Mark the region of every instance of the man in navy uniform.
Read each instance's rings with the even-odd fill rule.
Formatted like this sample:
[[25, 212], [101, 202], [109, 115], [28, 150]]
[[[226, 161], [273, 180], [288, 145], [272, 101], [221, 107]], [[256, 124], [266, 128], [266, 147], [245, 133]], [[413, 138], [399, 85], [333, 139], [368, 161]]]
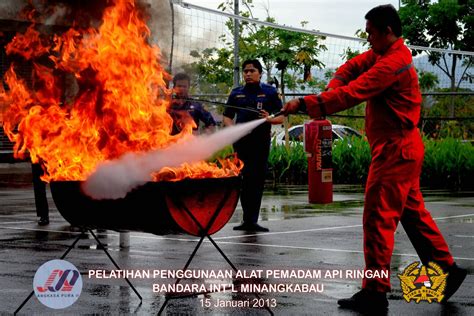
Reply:
[[[241, 225], [234, 227], [235, 230], [266, 232], [270, 230], [261, 226], [257, 223], [260, 210], [271, 140], [271, 124], [281, 124], [285, 116], [278, 116], [260, 125], [249, 134], [238, 141], [234, 145], [234, 149], [237, 153], [239, 159], [245, 163], [242, 172], [242, 187], [240, 200], [244, 215], [243, 221]], [[269, 85], [260, 82], [262, 73], [262, 64], [257, 60], [246, 60], [242, 66], [245, 85], [233, 89], [226, 104], [233, 106], [225, 108], [223, 120], [225, 126], [229, 126], [235, 123], [242, 123], [266, 117], [281, 110], [282, 104], [276, 89]]]
[[204, 124], [206, 133], [210, 133], [214, 131], [216, 124], [215, 120], [209, 112], [204, 109], [201, 103], [189, 100], [190, 77], [184, 73], [177, 73], [173, 79], [174, 94], [175, 94], [171, 105], [170, 112], [174, 122], [172, 134], [179, 134], [185, 125], [190, 124], [193, 119], [195, 125], [192, 129], [197, 132], [201, 120]]

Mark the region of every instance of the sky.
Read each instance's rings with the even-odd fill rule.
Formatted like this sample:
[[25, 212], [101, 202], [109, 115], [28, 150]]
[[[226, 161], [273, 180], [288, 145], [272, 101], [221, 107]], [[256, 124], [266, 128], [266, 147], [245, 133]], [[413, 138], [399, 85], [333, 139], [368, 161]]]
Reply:
[[[359, 29], [365, 29], [365, 21], [364, 16], [370, 9], [378, 5], [385, 4], [392, 4], [398, 9], [398, 0], [367, 0], [361, 1], [353, 0], [254, 0], [254, 7], [253, 12], [255, 17], [263, 20], [266, 16], [266, 12], [265, 8], [269, 8], [270, 16], [276, 18], [278, 24], [283, 24], [295, 27], [300, 27], [300, 21], [309, 21], [307, 29], [314, 29], [322, 32], [350, 36], [355, 36], [355, 32]], [[217, 10], [217, 6], [225, 0], [182, 0], [185, 2]]]

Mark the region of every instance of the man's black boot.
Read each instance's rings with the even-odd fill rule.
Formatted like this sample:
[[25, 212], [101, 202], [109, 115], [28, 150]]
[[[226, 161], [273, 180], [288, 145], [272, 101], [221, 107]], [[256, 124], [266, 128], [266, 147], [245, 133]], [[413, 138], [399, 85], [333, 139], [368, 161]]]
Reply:
[[337, 302], [341, 308], [351, 309], [356, 311], [368, 313], [373, 314], [379, 314], [383, 315], [387, 311], [388, 307], [388, 302], [385, 292], [377, 292], [364, 289], [356, 293], [350, 298], [345, 299], [341, 299]]
[[38, 225], [43, 226], [48, 225], [49, 223], [49, 217], [47, 216], [42, 216], [38, 221]]
[[467, 270], [463, 268], [459, 267], [458, 267], [455, 262], [446, 272], [448, 273], [448, 276], [446, 280], [446, 286], [443, 300], [440, 302], [444, 303], [457, 291], [463, 282], [466, 277], [467, 273]]
[[256, 223], [251, 223], [245, 222], [238, 226], [236, 226], [232, 229], [235, 230], [240, 230], [250, 232], [269, 232], [269, 229], [261, 226], [260, 225]]
[[244, 222], [240, 224], [241, 225], [235, 226], [233, 228], [233, 230], [237, 230], [246, 231], [249, 225], [247, 222]]
[[257, 223], [253, 223], [250, 225], [250, 229], [247, 231], [260, 232], [269, 232], [269, 229], [262, 226]]

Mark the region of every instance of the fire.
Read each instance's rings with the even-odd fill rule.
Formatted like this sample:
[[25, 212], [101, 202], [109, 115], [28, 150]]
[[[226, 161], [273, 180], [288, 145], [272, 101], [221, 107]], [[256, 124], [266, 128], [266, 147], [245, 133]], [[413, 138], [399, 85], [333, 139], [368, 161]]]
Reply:
[[227, 159], [218, 159], [220, 166], [215, 163], [209, 163], [200, 162], [195, 164], [183, 166], [181, 169], [167, 168], [163, 168], [160, 172], [153, 174], [153, 181], [172, 181], [177, 179], [190, 178], [198, 178], [221, 177], [226, 177], [230, 175], [238, 175], [240, 171], [243, 167], [243, 163], [235, 155], [231, 158]]
[[[150, 32], [133, 0], [117, 0], [105, 10], [100, 28], [72, 28], [53, 38], [40, 34], [33, 25], [23, 34], [17, 34], [6, 48], [8, 54], [22, 56], [24, 62], [33, 64], [31, 78], [22, 78], [14, 62], [3, 78], [8, 90], [0, 90], [0, 108], [3, 119], [3, 126], [8, 137], [14, 142], [15, 157], [23, 157], [29, 152], [32, 162], [42, 161], [47, 172], [43, 179], [47, 181], [58, 180], [85, 180], [95, 169], [99, 162], [116, 159], [127, 152], [140, 152], [164, 148], [185, 137], [192, 137], [192, 123], [185, 127], [179, 135], [171, 135], [172, 119], [167, 111], [171, 92], [165, 85], [170, 78], [159, 61], [159, 47], [147, 44]], [[174, 169], [165, 168], [153, 174], [155, 180], [177, 180], [187, 177], [195, 178], [233, 176], [239, 173], [242, 164], [237, 158], [221, 161], [220, 165], [203, 162]]]

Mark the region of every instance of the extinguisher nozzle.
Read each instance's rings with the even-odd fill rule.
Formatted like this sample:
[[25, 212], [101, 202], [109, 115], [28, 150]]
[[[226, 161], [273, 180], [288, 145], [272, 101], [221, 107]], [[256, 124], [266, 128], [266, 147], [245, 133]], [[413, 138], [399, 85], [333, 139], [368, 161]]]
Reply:
[[281, 110], [283, 111], [280, 111], [271, 115], [268, 116], [269, 119], [273, 119], [274, 118], [282, 115], [287, 116], [285, 112], [286, 111]]

